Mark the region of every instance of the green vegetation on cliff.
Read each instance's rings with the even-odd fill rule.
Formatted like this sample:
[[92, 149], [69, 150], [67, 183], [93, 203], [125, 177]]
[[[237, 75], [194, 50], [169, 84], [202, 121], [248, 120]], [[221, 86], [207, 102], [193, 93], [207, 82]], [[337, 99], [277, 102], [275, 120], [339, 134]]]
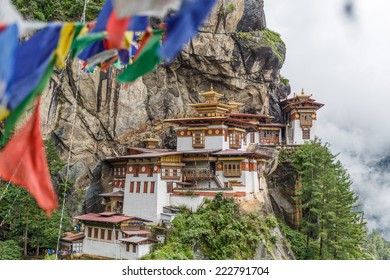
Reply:
[[[84, 10], [85, 0], [64, 0], [60, 1], [56, 0], [12, 0], [12, 2], [22, 15], [26, 18], [30, 20], [34, 19], [40, 21], [80, 21]], [[90, 21], [95, 20], [105, 1], [106, 0], [90, 0], [87, 7], [86, 12], [86, 21]]]
[[318, 141], [314, 141], [309, 144], [303, 145], [291, 155], [291, 159], [299, 175], [299, 181], [301, 186], [297, 191], [296, 200], [302, 209], [303, 217], [301, 229], [298, 233], [285, 228], [285, 232], [298, 259], [363, 259], [367, 257], [366, 253], [362, 246], [364, 244], [366, 235], [365, 224], [362, 219], [362, 213], [358, 211], [357, 202], [358, 198], [350, 188], [352, 182], [346, 170], [330, 151], [328, 145], [323, 145]]
[[162, 259], [166, 260], [179, 259], [210, 259], [214, 260], [233, 259], [252, 259], [260, 242], [263, 242], [268, 250], [271, 250], [273, 246], [272, 242], [276, 242], [277, 238], [270, 234], [270, 229], [277, 226], [276, 219], [272, 216], [262, 219], [258, 213], [241, 213], [238, 205], [233, 199], [223, 197], [219, 193], [214, 200], [206, 202], [197, 212], [193, 213], [186, 209], [173, 221], [173, 225], [170, 230], [167, 242], [162, 245], [157, 245], [151, 253], [144, 258], [147, 259]]
[[371, 259], [380, 260], [390, 260], [390, 242], [386, 241], [380, 234], [379, 232], [374, 230], [367, 236], [367, 240], [364, 246]]
[[266, 28], [267, 29], [261, 30], [257, 30], [246, 32], [238, 32], [234, 33], [237, 38], [240, 39], [240, 43], [245, 47], [250, 49], [254, 48], [265, 47], [270, 47], [275, 55], [276, 55], [281, 63], [284, 61], [284, 55], [279, 48], [285, 49], [286, 47], [284, 42], [281, 38], [281, 35], [278, 33]]

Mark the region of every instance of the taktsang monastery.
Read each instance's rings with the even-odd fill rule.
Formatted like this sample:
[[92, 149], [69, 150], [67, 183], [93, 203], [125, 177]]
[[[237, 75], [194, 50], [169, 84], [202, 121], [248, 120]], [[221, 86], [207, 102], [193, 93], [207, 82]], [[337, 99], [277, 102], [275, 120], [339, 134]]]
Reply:
[[152, 239], [146, 225], [147, 223], [156, 225], [171, 222], [177, 213], [176, 206], [185, 206], [195, 211], [205, 199], [211, 199], [218, 193], [222, 192], [224, 196], [232, 197], [239, 201], [253, 198], [260, 192], [267, 191], [264, 170], [269, 159], [269, 155], [248, 151], [249, 145], [258, 144], [266, 146], [299, 145], [314, 139], [316, 124], [316, 111], [324, 106], [303, 93], [280, 102], [284, 123], [272, 123], [273, 117], [267, 115], [247, 114], [239, 113], [238, 109], [241, 104], [236, 102], [222, 103], [218, 101], [223, 95], [212, 90], [199, 94], [205, 99], [204, 103], [193, 104], [189, 105], [197, 111], [196, 116], [183, 118], [165, 120], [165, 122], [174, 126], [177, 133], [177, 149], [173, 150], [157, 148], [158, 139], [144, 139], [145, 148], [131, 147], [128, 155], [105, 159], [112, 166], [113, 178], [113, 192], [100, 194], [104, 199], [106, 212], [86, 214], [74, 217], [83, 224], [84, 236], [82, 253], [112, 258], [129, 259], [137, 259], [149, 253], [152, 244], [159, 241]]

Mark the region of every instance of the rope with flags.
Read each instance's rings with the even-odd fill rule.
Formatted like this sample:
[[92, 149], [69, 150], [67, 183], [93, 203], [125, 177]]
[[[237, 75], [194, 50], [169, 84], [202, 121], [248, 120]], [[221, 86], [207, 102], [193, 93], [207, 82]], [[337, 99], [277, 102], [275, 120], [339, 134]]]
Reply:
[[[193, 37], [210, 12], [216, 0], [106, 0], [95, 22], [84, 23], [85, 10], [89, 0], [85, 0], [83, 22], [26, 22], [9, 0], [0, 0], [0, 121], [6, 120], [2, 143], [4, 147], [0, 154], [0, 178], [24, 187], [33, 195], [39, 205], [48, 215], [58, 207], [58, 200], [51, 181], [46, 161], [40, 126], [39, 105], [39, 97], [44, 90], [55, 68], [62, 69], [66, 66], [66, 57], [77, 58], [82, 62], [82, 71], [92, 74], [97, 67], [104, 71], [112, 66], [123, 70], [116, 80], [121, 83], [130, 83], [149, 72], [154, 70], [161, 61], [168, 62], [172, 61], [186, 43]], [[12, 134], [20, 117], [32, 104], [36, 105], [29, 120], [14, 136]], [[150, 17], [163, 17], [165, 23], [154, 29], [149, 24]], [[21, 40], [27, 33], [30, 37], [26, 40]], [[20, 166], [16, 169], [21, 158], [24, 158]]]

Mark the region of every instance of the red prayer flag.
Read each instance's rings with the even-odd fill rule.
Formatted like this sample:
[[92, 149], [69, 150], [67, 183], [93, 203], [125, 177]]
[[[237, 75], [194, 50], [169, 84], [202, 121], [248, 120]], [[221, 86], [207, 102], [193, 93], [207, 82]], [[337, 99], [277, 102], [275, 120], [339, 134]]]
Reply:
[[34, 197], [41, 208], [45, 210], [47, 215], [51, 217], [51, 211], [56, 210], [58, 206], [58, 201], [57, 196], [52, 184], [50, 174], [48, 168], [40, 127], [40, 121], [39, 106], [40, 100], [38, 99], [35, 109], [31, 117], [21, 130], [11, 139], [0, 153], [0, 177], [15, 184], [23, 187], [29, 191]]
[[143, 37], [136, 53], [134, 56], [134, 60], [136, 60], [137, 59], [139, 55], [142, 51], [149, 40], [152, 36], [152, 31], [149, 27], [146, 31], [146, 32]]
[[119, 19], [116, 14], [113, 10], [107, 22], [107, 28], [109, 43], [109, 48], [112, 49], [119, 49], [123, 48], [123, 39], [129, 23], [130, 17]]
[[0, 23], [0, 32], [6, 29], [8, 26], [5, 24]]

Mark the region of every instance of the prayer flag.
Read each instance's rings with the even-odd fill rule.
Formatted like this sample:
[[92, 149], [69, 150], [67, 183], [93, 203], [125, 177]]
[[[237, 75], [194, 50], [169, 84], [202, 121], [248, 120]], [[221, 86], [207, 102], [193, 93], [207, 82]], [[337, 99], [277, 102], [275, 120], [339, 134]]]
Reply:
[[25, 21], [21, 15], [12, 4], [10, 0], [0, 0], [0, 25], [3, 24], [17, 24], [19, 29], [19, 36], [22, 36], [30, 32], [47, 26], [47, 23], [43, 22], [31, 22]]
[[152, 36], [150, 37], [135, 61], [130, 65], [118, 76], [117, 80], [121, 82], [130, 82], [134, 81], [139, 77], [151, 71], [153, 71], [160, 61], [160, 57], [159, 57], [157, 52], [161, 45], [160, 41], [163, 33], [163, 31], [158, 30], [153, 32]]
[[132, 31], [144, 31], [147, 29], [148, 25], [148, 17], [146, 16], [132, 16], [130, 19], [130, 21], [127, 30]]
[[65, 67], [65, 61], [71, 47], [74, 37], [76, 31], [76, 27], [74, 23], [65, 23], [61, 30], [58, 45], [55, 52], [56, 56], [56, 64], [57, 68], [61, 69]]
[[165, 60], [171, 61], [179, 51], [180, 52], [184, 44], [188, 43], [191, 38], [196, 34], [199, 27], [204, 21], [209, 14], [216, 1], [217, 0], [183, 0], [180, 10], [174, 15], [166, 20], [167, 28], [167, 33], [166, 38], [158, 54]]
[[20, 116], [24, 113], [28, 105], [40, 94], [44, 91], [46, 85], [50, 79], [52, 74], [55, 62], [55, 59], [52, 59], [47, 67], [47, 68], [43, 75], [41, 80], [34, 90], [11, 112], [9, 116], [5, 125], [3, 137], [2, 142], [3, 145], [6, 144], [12, 133]]
[[22, 186], [32, 194], [41, 208], [45, 210], [47, 215], [50, 217], [52, 211], [58, 208], [58, 201], [57, 196], [52, 184], [47, 164], [40, 127], [40, 122], [39, 99], [31, 117], [21, 130], [15, 135], [0, 153], [0, 177], [17, 185]]
[[121, 49], [123, 46], [123, 42], [122, 42], [125, 36], [125, 33], [129, 24], [129, 17], [121, 19], [119, 19], [116, 15], [115, 11], [112, 11], [112, 12], [107, 23], [108, 41], [108, 48], [113, 49], [113, 48], [117, 49]]
[[150, 16], [161, 17], [161, 18], [165, 17], [170, 10], [177, 10], [180, 6], [182, 0], [144, 0], [140, 1], [128, 0], [112, 0], [114, 8], [118, 17], [122, 18], [135, 15]]
[[93, 67], [100, 63], [110, 59], [118, 55], [118, 51], [115, 49], [111, 49], [99, 53], [91, 57], [87, 60], [87, 63], [89, 67]]
[[90, 45], [99, 41], [106, 37], [106, 34], [102, 32], [98, 33], [89, 33], [83, 36], [76, 38], [73, 42], [71, 47], [72, 51], [72, 58], [76, 57], [78, 55], [86, 48]]
[[7, 88], [8, 108], [13, 110], [29, 95], [40, 82], [52, 58], [52, 56], [57, 46], [61, 27], [61, 25], [49, 25], [48, 27], [38, 32], [30, 39], [18, 46], [16, 50], [16, 57], [12, 84]]
[[0, 34], [0, 121], [4, 119], [8, 114], [10, 110], [7, 110], [8, 103], [8, 99], [6, 95], [6, 90], [12, 82], [12, 78], [14, 70], [14, 64], [16, 49], [18, 45], [18, 29], [16, 24], [14, 24], [9, 26], [3, 30]]

